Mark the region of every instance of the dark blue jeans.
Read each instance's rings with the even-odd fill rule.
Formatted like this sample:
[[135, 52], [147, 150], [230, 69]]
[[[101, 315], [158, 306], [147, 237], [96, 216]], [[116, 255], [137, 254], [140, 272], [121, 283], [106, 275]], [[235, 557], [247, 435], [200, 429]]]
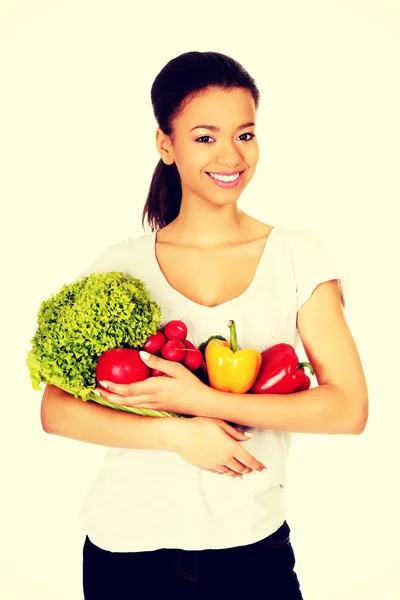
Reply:
[[160, 599], [187, 600], [232, 600], [256, 597], [260, 600], [302, 600], [299, 582], [294, 571], [295, 558], [290, 539], [290, 529], [286, 520], [281, 527], [271, 535], [253, 544], [231, 548], [198, 550], [162, 549], [152, 551], [124, 553], [106, 551], [97, 547], [86, 537], [83, 549], [83, 587], [85, 600], [156, 600]]

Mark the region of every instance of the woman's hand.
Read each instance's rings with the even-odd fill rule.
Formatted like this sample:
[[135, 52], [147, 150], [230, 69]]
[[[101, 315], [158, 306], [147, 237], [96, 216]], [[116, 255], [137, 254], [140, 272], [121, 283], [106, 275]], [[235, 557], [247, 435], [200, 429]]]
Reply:
[[[96, 392], [105, 399], [113, 403], [127, 406], [172, 412], [179, 414], [195, 415], [206, 395], [212, 393], [212, 388], [204, 384], [189, 370], [181, 364], [150, 355], [148, 359], [140, 354], [149, 367], [163, 371], [167, 376], [151, 377], [143, 381], [125, 385], [108, 382], [101, 382], [108, 391], [96, 387]], [[238, 443], [249, 439], [244, 433], [222, 420], [203, 417], [197, 417], [190, 419], [179, 420], [179, 433], [178, 452], [184, 460], [197, 467], [210, 472], [236, 477], [254, 471], [260, 471], [267, 468]]]
[[140, 352], [140, 356], [148, 367], [162, 371], [167, 377], [162, 376], [150, 377], [142, 381], [129, 384], [117, 384], [106, 381], [101, 383], [108, 391], [96, 387], [95, 392], [107, 401], [125, 406], [171, 412], [177, 414], [196, 415], [199, 407], [212, 392], [211, 388], [200, 381], [197, 376], [182, 364], [164, 359], [150, 354], [148, 359], [144, 358], [147, 353]]
[[234, 477], [255, 471], [261, 471], [267, 467], [248, 452], [237, 442], [249, 440], [244, 433], [236, 429], [222, 420], [203, 417], [196, 417], [191, 419], [186, 419], [179, 435], [179, 453], [183, 459], [197, 467], [215, 473], [228, 475]]

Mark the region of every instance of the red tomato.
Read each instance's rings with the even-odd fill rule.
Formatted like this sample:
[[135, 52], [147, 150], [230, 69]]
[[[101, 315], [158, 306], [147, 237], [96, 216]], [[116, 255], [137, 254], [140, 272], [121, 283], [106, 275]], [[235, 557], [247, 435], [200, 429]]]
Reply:
[[96, 378], [97, 382], [104, 380], [122, 384], [127, 384], [144, 380], [151, 375], [151, 370], [141, 359], [138, 350], [127, 348], [115, 348], [109, 350], [102, 354], [98, 360], [96, 368]]

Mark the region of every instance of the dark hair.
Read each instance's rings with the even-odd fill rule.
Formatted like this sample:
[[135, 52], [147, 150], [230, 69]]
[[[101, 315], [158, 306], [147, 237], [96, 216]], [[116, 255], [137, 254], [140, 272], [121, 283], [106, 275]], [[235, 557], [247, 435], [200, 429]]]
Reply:
[[[260, 95], [255, 81], [243, 67], [235, 60], [221, 53], [192, 51], [182, 54], [168, 62], [154, 80], [151, 90], [151, 100], [155, 117], [159, 127], [167, 135], [173, 139], [172, 121], [184, 108], [188, 102], [200, 92], [210, 87], [229, 89], [242, 88], [250, 91], [258, 109]], [[155, 169], [142, 215], [142, 228], [146, 219], [152, 231], [160, 229], [174, 220], [179, 215], [182, 195], [180, 176], [175, 163], [167, 166], [161, 158]]]

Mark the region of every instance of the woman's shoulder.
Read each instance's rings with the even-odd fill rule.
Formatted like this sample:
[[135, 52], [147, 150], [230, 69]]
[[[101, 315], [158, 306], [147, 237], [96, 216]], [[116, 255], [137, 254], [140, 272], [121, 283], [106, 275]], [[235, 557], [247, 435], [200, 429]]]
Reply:
[[292, 253], [303, 253], [326, 252], [329, 245], [327, 241], [323, 239], [322, 235], [318, 230], [307, 227], [294, 227], [284, 226], [279, 228], [281, 229], [289, 247]]
[[149, 252], [151, 239], [151, 234], [143, 234], [136, 237], [127, 237], [115, 242], [104, 249], [86, 269], [81, 273], [79, 278], [94, 272], [127, 271], [131, 270], [134, 265], [145, 262], [147, 256], [150, 256]]
[[349, 286], [347, 276], [344, 271], [344, 266], [337, 258], [332, 242], [318, 231], [309, 227], [295, 228], [285, 228], [287, 245], [297, 284], [297, 288], [299, 301], [299, 307], [307, 300], [317, 285], [323, 282], [335, 279], [338, 281], [343, 306], [345, 307], [346, 303], [346, 299], [349, 293]]
[[151, 248], [151, 244], [155, 234], [151, 233], [146, 233], [135, 236], [129, 236], [121, 239], [115, 242], [106, 248], [103, 253], [104, 255], [117, 256], [122, 256], [127, 255], [132, 256], [132, 253], [139, 253], [147, 250]]
[[292, 226], [280, 223], [271, 224], [255, 219], [253, 219], [248, 229], [247, 237], [250, 239], [270, 238], [271, 234], [275, 237], [280, 237], [291, 247], [302, 245], [309, 245], [321, 240], [317, 232], [307, 227]]
[[285, 240], [292, 251], [304, 248], [311, 248], [316, 245], [324, 245], [321, 234], [316, 230], [309, 227], [301, 226], [294, 226], [282, 224], [277, 224], [274, 228]]

